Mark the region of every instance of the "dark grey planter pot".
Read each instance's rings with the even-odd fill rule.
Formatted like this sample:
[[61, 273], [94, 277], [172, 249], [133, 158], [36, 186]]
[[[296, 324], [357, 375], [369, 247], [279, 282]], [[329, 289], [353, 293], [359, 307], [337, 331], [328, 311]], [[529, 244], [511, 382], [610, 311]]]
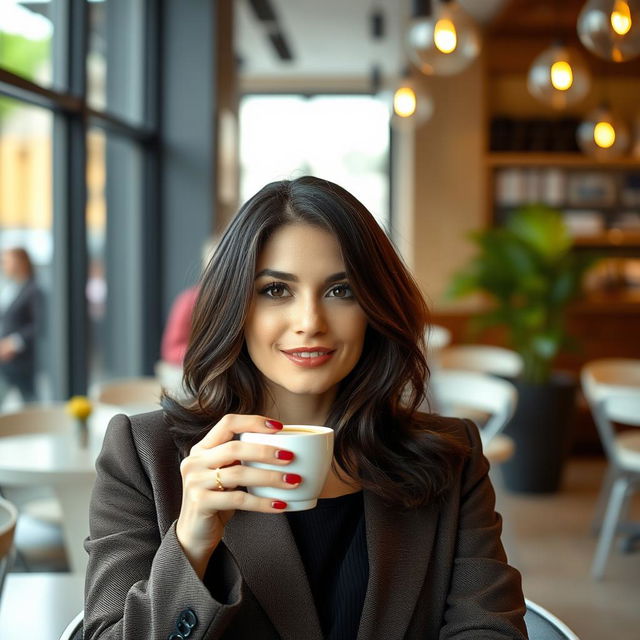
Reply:
[[518, 390], [518, 405], [515, 413], [504, 432], [515, 441], [515, 452], [513, 457], [502, 465], [503, 477], [508, 490], [523, 493], [551, 493], [559, 490], [564, 465], [572, 441], [576, 391], [577, 387], [576, 378], [570, 374], [554, 373], [549, 383], [537, 385], [513, 381]]

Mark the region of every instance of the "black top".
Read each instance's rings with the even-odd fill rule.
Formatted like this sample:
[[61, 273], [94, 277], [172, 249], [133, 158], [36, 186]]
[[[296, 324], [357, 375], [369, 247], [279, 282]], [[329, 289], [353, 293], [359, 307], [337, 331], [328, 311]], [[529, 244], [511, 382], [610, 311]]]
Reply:
[[319, 499], [317, 507], [311, 510], [287, 513], [287, 517], [308, 577], [323, 633], [327, 640], [353, 640], [357, 635], [362, 609], [366, 593], [369, 572], [364, 517], [363, 495], [361, 491], [334, 498]]

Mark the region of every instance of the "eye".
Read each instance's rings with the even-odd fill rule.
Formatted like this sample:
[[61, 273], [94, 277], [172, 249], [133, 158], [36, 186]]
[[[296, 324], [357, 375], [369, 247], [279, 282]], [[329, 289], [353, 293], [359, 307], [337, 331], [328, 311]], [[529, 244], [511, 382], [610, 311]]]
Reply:
[[346, 284], [340, 284], [334, 286], [329, 290], [327, 294], [330, 297], [343, 298], [354, 298], [352, 290], [350, 286]]
[[271, 283], [260, 290], [260, 294], [268, 297], [275, 298], [279, 298], [288, 297], [291, 295], [286, 284], [277, 282], [273, 282], [275, 283]]

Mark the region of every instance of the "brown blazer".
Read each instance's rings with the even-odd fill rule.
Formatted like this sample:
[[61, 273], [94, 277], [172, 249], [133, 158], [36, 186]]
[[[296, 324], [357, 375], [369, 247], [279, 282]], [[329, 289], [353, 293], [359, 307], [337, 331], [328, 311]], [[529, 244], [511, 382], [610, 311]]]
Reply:
[[[159, 411], [130, 418], [120, 414], [111, 421], [97, 465], [98, 473], [90, 510], [90, 535], [85, 544], [89, 557], [85, 594], [85, 640], [166, 640], [176, 629], [176, 621], [186, 608], [196, 613], [197, 623], [188, 635], [189, 640], [244, 639], [322, 640], [322, 633], [308, 582], [286, 516], [236, 511], [210, 563], [204, 583], [198, 579], [176, 539], [175, 526], [181, 503], [180, 455]], [[525, 610], [519, 573], [508, 565], [500, 541], [501, 519], [494, 511], [494, 493], [487, 476], [488, 464], [483, 456], [477, 430], [471, 422], [451, 419], [446, 424], [470, 440], [473, 452], [442, 507], [431, 506], [408, 512], [385, 507], [375, 495], [365, 491], [364, 502], [370, 575], [357, 640], [435, 639], [482, 640], [527, 638], [523, 618]]]

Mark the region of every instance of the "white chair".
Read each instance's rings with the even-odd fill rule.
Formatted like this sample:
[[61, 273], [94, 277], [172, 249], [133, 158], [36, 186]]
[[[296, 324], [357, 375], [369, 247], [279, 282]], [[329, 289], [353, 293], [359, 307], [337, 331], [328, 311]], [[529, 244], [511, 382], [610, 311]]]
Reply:
[[542, 606], [528, 599], [525, 600], [526, 607], [525, 622], [530, 640], [579, 640], [578, 636], [562, 621]]
[[[52, 490], [45, 486], [37, 488], [12, 486], [2, 488], [2, 494], [16, 505], [20, 515], [15, 542], [19, 562], [30, 568], [35, 564], [45, 565], [52, 568], [59, 568], [66, 565], [61, 531], [62, 519], [61, 507]], [[19, 410], [0, 414], [0, 438], [18, 435], [46, 433], [63, 433], [72, 431], [75, 427], [74, 419], [67, 413], [65, 403], [57, 403], [49, 405], [28, 405]]]
[[75, 617], [68, 625], [63, 632], [59, 640], [82, 640], [83, 636], [83, 611], [80, 611]]
[[156, 377], [134, 377], [103, 382], [93, 385], [90, 391], [90, 396], [94, 401], [108, 405], [120, 407], [127, 413], [141, 412], [160, 408], [160, 398], [162, 391], [162, 385]]
[[[489, 374], [514, 379], [519, 376], [523, 368], [523, 361], [521, 356], [516, 352], [507, 348], [490, 345], [473, 344], [449, 345], [439, 352], [439, 364], [442, 369], [462, 370]], [[504, 434], [498, 434], [486, 448], [485, 454], [492, 464], [499, 464], [511, 458], [515, 450], [515, 445], [512, 438]]]
[[425, 338], [427, 345], [427, 350], [428, 352], [441, 350], [451, 342], [451, 332], [447, 328], [440, 325], [432, 324], [428, 326], [425, 336]]
[[497, 346], [476, 344], [457, 344], [445, 347], [439, 353], [439, 363], [442, 368], [460, 370], [476, 371], [511, 378], [518, 378], [523, 368], [523, 359], [516, 351]]
[[[72, 431], [75, 426], [73, 418], [67, 413], [65, 405], [61, 403], [49, 405], [30, 405], [20, 410], [8, 413], [0, 414], [0, 437], [6, 437], [16, 435], [43, 433], [62, 433]], [[57, 525], [61, 524], [61, 511], [59, 505], [51, 493], [45, 490], [36, 492], [40, 497], [25, 498], [26, 495], [33, 495], [33, 490], [9, 489], [10, 497], [18, 504], [20, 512], [45, 522]]]
[[0, 596], [2, 594], [5, 578], [10, 566], [12, 557], [14, 537], [18, 514], [16, 507], [10, 501], [0, 498]]
[[179, 400], [185, 398], [186, 395], [183, 384], [183, 367], [162, 360], [160, 360], [155, 363], [154, 369], [155, 375], [162, 387], [168, 391], [173, 397]]
[[445, 415], [471, 419], [479, 426], [484, 454], [491, 464], [491, 475], [496, 493], [497, 504], [504, 516], [503, 541], [512, 559], [517, 558], [517, 547], [507, 514], [507, 504], [502, 495], [503, 480], [500, 465], [512, 457], [515, 449], [513, 439], [501, 433], [513, 415], [517, 402], [517, 391], [513, 384], [503, 379], [477, 372], [441, 369], [433, 374], [431, 381], [432, 398], [440, 413]]
[[451, 342], [451, 333], [447, 328], [440, 325], [431, 324], [427, 328], [424, 335], [426, 347], [426, 356], [428, 364], [432, 373], [439, 369], [439, 355], [441, 350]]
[[490, 414], [481, 426], [481, 435], [483, 447], [487, 447], [505, 427], [512, 416], [516, 406], [517, 398], [517, 392], [514, 386], [508, 381], [477, 372], [450, 370], [439, 370], [431, 379], [433, 394], [441, 414], [452, 416], [477, 418], [479, 413]]
[[626, 529], [636, 534], [640, 533], [640, 527], [622, 523], [627, 500], [632, 491], [640, 485], [640, 431], [633, 429], [618, 433], [614, 427], [614, 423], [640, 427], [640, 360], [624, 359], [604, 359], [590, 362], [584, 366], [581, 373], [582, 387], [601, 439], [608, 461], [608, 468], [598, 500], [594, 522], [602, 525], [592, 567], [592, 575], [596, 580], [603, 577], [610, 550], [616, 534]]

